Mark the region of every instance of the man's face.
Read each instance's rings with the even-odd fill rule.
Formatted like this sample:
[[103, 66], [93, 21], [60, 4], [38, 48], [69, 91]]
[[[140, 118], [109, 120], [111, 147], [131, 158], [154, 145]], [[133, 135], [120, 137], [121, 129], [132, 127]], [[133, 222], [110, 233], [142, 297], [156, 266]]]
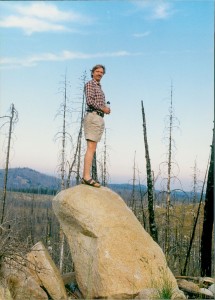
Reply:
[[96, 69], [93, 73], [93, 79], [97, 81], [97, 82], [101, 82], [100, 81], [104, 74], [104, 72], [103, 68], [100, 68]]

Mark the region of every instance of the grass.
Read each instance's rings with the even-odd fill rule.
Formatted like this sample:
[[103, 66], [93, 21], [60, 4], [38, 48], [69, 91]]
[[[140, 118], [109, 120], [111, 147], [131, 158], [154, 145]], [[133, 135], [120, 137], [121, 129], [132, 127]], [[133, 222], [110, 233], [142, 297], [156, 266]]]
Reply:
[[171, 299], [173, 292], [172, 284], [170, 282], [166, 281], [161, 289], [158, 290], [158, 299]]

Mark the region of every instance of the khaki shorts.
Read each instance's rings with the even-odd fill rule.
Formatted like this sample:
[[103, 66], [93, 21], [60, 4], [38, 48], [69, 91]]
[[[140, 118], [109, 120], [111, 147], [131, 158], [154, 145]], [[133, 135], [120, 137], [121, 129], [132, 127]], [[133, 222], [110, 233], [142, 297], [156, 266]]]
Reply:
[[98, 142], [100, 141], [103, 133], [105, 124], [104, 123], [104, 119], [95, 112], [90, 112], [85, 115], [84, 122], [84, 127], [85, 139], [93, 141]]

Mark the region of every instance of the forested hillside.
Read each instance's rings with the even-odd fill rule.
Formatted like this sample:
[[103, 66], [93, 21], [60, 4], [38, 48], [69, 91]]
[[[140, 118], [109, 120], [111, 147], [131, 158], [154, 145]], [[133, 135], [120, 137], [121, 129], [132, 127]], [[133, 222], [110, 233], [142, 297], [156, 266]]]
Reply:
[[[31, 169], [29, 168], [10, 168], [8, 172], [8, 176], [7, 187], [8, 190], [25, 191], [29, 191], [39, 193], [52, 193], [58, 190], [60, 185], [60, 183], [59, 179], [53, 176], [50, 176]], [[3, 188], [4, 178], [4, 171], [2, 168], [0, 171], [0, 188]]]
[[[60, 188], [60, 179], [54, 176], [47, 175], [32, 169], [26, 167], [24, 168], [10, 168], [8, 172], [7, 190], [13, 191], [28, 192], [39, 194], [55, 194]], [[124, 183], [119, 184], [108, 184], [108, 188], [109, 187], [121, 195], [126, 194], [127, 192], [131, 193], [133, 188], [132, 184]], [[2, 189], [4, 182], [4, 175], [5, 171], [2, 169], [0, 169], [0, 189]], [[147, 188], [143, 185], [141, 185], [141, 189], [145, 190]], [[71, 186], [75, 184], [72, 181], [70, 185]]]

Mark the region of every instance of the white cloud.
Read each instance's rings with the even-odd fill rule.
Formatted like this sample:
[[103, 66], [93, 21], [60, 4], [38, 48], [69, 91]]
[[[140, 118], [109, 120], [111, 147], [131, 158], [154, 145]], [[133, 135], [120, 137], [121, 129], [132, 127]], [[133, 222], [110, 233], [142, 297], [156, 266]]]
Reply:
[[25, 34], [30, 35], [36, 32], [62, 31], [73, 31], [70, 26], [66, 26], [61, 22], [75, 22], [81, 24], [86, 24], [90, 22], [89, 18], [78, 13], [75, 13], [71, 11], [66, 12], [58, 9], [57, 6], [49, 3], [40, 2], [36, 2], [29, 5], [16, 5], [12, 7], [16, 14], [14, 14], [7, 16], [0, 20], [0, 27], [11, 28], [18, 28], [24, 30]]
[[151, 5], [152, 1], [153, 0], [132, 0], [130, 1], [138, 7], [141, 8], [145, 8]]
[[35, 17], [41, 19], [51, 20], [56, 22], [59, 21], [83, 21], [83, 16], [77, 13], [60, 11], [55, 5], [49, 3], [41, 2], [37, 2], [33, 3], [29, 6], [17, 6], [16, 8], [17, 12], [23, 15], [25, 15]]
[[53, 61], [57, 62], [69, 60], [80, 59], [102, 58], [103, 57], [115, 57], [134, 56], [143, 54], [141, 53], [133, 53], [125, 51], [108, 52], [91, 54], [91, 53], [72, 52], [72, 51], [65, 50], [60, 53], [61, 54], [48, 53], [44, 53], [36, 55], [32, 55], [32, 56], [21, 59], [13, 57], [4, 57], [0, 59], [0, 64], [1, 68], [6, 68], [27, 67], [31, 67], [35, 66], [40, 62], [48, 62]]
[[65, 26], [58, 24], [51, 23], [46, 21], [37, 19], [37, 18], [30, 17], [24, 16], [26, 17], [14, 16], [9, 16], [4, 20], [0, 21], [0, 27], [11, 28], [19, 28], [23, 30], [28, 35], [30, 35], [35, 32], [55, 31], [65, 31], [70, 30], [65, 27]]
[[138, 1], [134, 0], [136, 1], [131, 1], [138, 9], [139, 10], [143, 11], [147, 14], [147, 18], [150, 19], [166, 19], [175, 13], [174, 12], [172, 2], [164, 0], [144, 0]]
[[166, 3], [158, 3], [154, 8], [152, 14], [152, 18], [155, 19], [165, 19], [169, 17], [172, 13], [170, 4]]
[[145, 37], [149, 35], [150, 35], [150, 31], [145, 31], [147, 32], [139, 33], [135, 33], [132, 35], [136, 38], [140, 38]]

